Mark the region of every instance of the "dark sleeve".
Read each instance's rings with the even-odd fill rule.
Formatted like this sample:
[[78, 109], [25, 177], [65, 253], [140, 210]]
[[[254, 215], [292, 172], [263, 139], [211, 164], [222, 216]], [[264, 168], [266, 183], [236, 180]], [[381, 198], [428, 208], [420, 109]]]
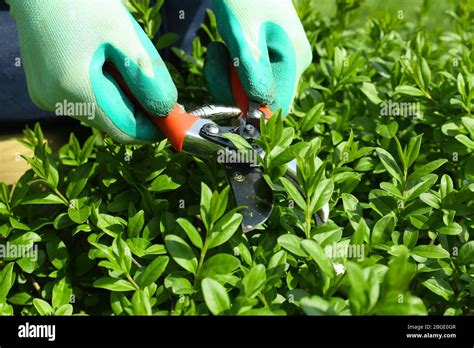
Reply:
[[0, 0], [0, 11], [7, 11], [8, 9], [8, 5], [7, 5], [5, 0]]
[[169, 0], [165, 2], [163, 16], [163, 32], [173, 32], [179, 34], [180, 39], [177, 45], [189, 53], [192, 47], [192, 42], [205, 18], [207, 8], [212, 8], [212, 0]]
[[[33, 104], [29, 96], [23, 68], [21, 64], [18, 36], [14, 19], [10, 16], [8, 11], [0, 11], [0, 111], [0, 122], [17, 122], [30, 121], [53, 117], [55, 115], [44, 111]], [[1, 9], [8, 8], [3, 0], [0, 0]]]

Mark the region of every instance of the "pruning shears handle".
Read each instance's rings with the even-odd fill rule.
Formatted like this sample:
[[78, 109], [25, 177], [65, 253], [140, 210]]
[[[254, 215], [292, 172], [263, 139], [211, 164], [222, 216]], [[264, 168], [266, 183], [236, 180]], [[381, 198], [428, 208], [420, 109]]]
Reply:
[[151, 117], [152, 122], [158, 126], [176, 151], [180, 152], [183, 150], [183, 145], [186, 137], [189, 131], [201, 118], [197, 116], [194, 116], [188, 113], [180, 106], [176, 105], [172, 111], [168, 115], [164, 117]]
[[[251, 104], [252, 103], [246, 93], [243, 87], [237, 71], [232, 63], [230, 66], [230, 78], [232, 90], [237, 106], [241, 109], [244, 115], [246, 115], [249, 113]], [[271, 117], [273, 113], [267, 106], [263, 105], [259, 105], [258, 110], [262, 112], [267, 120]]]

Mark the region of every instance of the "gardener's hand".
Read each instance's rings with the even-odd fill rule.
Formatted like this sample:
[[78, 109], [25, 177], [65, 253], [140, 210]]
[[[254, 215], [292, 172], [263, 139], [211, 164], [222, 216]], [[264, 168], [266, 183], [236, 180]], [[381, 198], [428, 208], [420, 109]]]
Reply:
[[294, 98], [299, 78], [312, 61], [312, 51], [304, 30], [291, 0], [214, 0], [214, 4], [219, 31], [227, 46], [217, 43], [212, 44], [209, 48], [205, 71], [210, 91], [217, 102], [228, 104], [234, 102], [228, 77], [230, 64], [234, 63], [245, 91], [251, 100], [269, 106], [272, 111], [282, 108], [284, 115], [288, 113]]
[[20, 38], [21, 52], [31, 98], [39, 106], [47, 110], [65, 114], [82, 120], [105, 131], [118, 141], [129, 143], [156, 141], [159, 137], [157, 129], [147, 117], [134, 108], [133, 104], [111, 75], [103, 70], [104, 62], [110, 62], [117, 68], [131, 91], [145, 109], [153, 115], [161, 116], [166, 115], [171, 111], [177, 100], [177, 92], [165, 65], [152, 43], [129, 13], [120, 0], [9, 0], [12, 15], [16, 18]]

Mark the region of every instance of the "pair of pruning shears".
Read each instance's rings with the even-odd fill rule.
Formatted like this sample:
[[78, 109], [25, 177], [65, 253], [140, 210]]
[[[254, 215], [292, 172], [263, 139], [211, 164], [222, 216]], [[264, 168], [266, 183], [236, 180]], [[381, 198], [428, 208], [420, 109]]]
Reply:
[[[264, 151], [255, 141], [260, 135], [259, 127], [261, 118], [269, 119], [272, 115], [271, 109], [249, 100], [241, 84], [236, 70], [232, 66], [230, 74], [232, 87], [237, 106], [207, 105], [186, 112], [179, 104], [166, 117], [151, 117], [152, 121], [159, 127], [176, 151], [190, 154], [197, 157], [217, 159], [218, 155], [238, 150], [227, 135], [232, 133], [240, 135], [252, 146], [254, 153], [261, 157], [265, 155]], [[243, 216], [242, 227], [243, 232], [249, 232], [259, 227], [269, 218], [273, 207], [273, 192], [263, 176], [263, 169], [254, 162], [250, 161], [245, 162], [239, 161], [230, 163], [225, 161], [223, 163], [237, 206], [245, 207], [241, 212]], [[296, 183], [296, 159], [288, 164], [287, 178]], [[315, 217], [318, 224], [324, 223], [328, 217], [328, 210], [325, 206]], [[220, 125], [226, 122], [230, 124], [234, 120], [239, 120], [239, 125]], [[114, 70], [113, 74], [120, 84], [124, 83]], [[130, 92], [126, 86], [122, 86], [129, 95]], [[132, 96], [132, 100], [137, 101]]]

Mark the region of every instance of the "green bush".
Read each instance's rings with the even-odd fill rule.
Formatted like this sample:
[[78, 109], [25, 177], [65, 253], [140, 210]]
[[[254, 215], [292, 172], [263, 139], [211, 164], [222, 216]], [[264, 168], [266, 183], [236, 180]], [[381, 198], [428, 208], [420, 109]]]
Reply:
[[[335, 16], [318, 14], [312, 1], [295, 1], [314, 50], [314, 63], [302, 77], [294, 112], [283, 121], [277, 116], [262, 129], [261, 146], [268, 151], [263, 161], [267, 180], [274, 190], [275, 204], [271, 219], [252, 235], [240, 232], [241, 216], [232, 201], [222, 168], [215, 163], [172, 151], [166, 141], [150, 146], [124, 146], [96, 133], [81, 145], [74, 136], [56, 153], [45, 144], [40, 127], [25, 130], [23, 141], [36, 155], [26, 159], [32, 167], [14, 187], [0, 184], [0, 239], [4, 245], [38, 248], [38, 257], [13, 257], [0, 260], [0, 314], [9, 315], [135, 315], [258, 314], [361, 315], [378, 314], [401, 315], [472, 315], [474, 283], [473, 273], [474, 253], [474, 127], [473, 22], [467, 1], [459, 1], [446, 13], [448, 25], [433, 31], [424, 30], [431, 2], [427, 1], [409, 18], [398, 12], [357, 22], [360, 2], [336, 1]], [[170, 69], [179, 88], [181, 101], [188, 105], [209, 101], [201, 71], [206, 49], [196, 38], [192, 57], [174, 48], [183, 63]], [[131, 1], [132, 12], [152, 36], [160, 24], [151, 22], [149, 2]], [[283, 177], [287, 160], [298, 159], [300, 192]], [[331, 207], [330, 221], [318, 227], [311, 215], [328, 201]], [[211, 12], [209, 25], [204, 29], [212, 39], [219, 40]], [[167, 46], [174, 40], [171, 34], [158, 45]]]

